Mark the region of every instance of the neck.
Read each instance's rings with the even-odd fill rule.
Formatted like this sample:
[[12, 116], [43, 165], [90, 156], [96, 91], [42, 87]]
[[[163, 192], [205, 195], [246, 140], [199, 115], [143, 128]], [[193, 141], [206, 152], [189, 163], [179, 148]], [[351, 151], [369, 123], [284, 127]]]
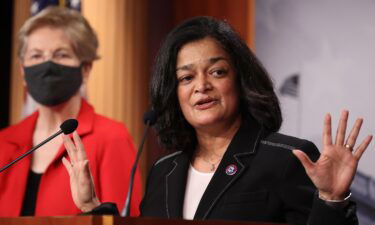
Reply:
[[50, 134], [55, 132], [60, 129], [61, 123], [68, 119], [77, 117], [80, 109], [81, 103], [81, 98], [79, 94], [74, 96], [67, 101], [63, 103], [56, 106], [48, 106], [40, 105], [38, 106], [39, 116], [37, 121], [35, 130], [43, 131]]
[[241, 124], [241, 117], [240, 115], [232, 120], [225, 123], [219, 125], [214, 128], [208, 129], [196, 129], [197, 137], [198, 142], [197, 153], [204, 157], [205, 156], [212, 158], [221, 158], [224, 154], [226, 150], [232, 139], [238, 130]]

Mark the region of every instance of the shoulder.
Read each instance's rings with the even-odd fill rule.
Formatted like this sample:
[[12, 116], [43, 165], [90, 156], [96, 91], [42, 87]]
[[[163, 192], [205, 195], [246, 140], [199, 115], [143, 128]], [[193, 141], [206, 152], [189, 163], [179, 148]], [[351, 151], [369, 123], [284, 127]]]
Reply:
[[12, 135], [18, 132], [18, 130], [19, 132], [21, 127], [20, 124], [14, 124], [16, 125], [12, 125], [7, 127], [0, 130], [0, 138], [1, 140], [6, 139], [7, 136]]
[[82, 133], [82, 140], [85, 147], [89, 153], [90, 157], [94, 158], [94, 160], [106, 161], [108, 164], [108, 166], [113, 166], [120, 163], [122, 161], [124, 168], [131, 164], [135, 156], [136, 152], [133, 140], [130, 134], [124, 124], [122, 123], [98, 114], [95, 114], [92, 121], [84, 121], [88, 124], [82, 124], [83, 127], [88, 127], [87, 131]]
[[94, 135], [100, 135], [101, 139], [106, 138], [121, 137], [128, 136], [129, 133], [124, 123], [115, 120], [99, 114], [95, 112], [94, 107], [88, 103], [84, 98], [82, 101], [80, 112], [78, 116], [79, 124], [80, 122], [79, 128], [85, 132], [88, 132]]
[[94, 125], [93, 123], [94, 132], [104, 137], [117, 138], [126, 138], [130, 137], [129, 131], [128, 130], [124, 123], [114, 120], [99, 114], [95, 114]]
[[18, 140], [19, 136], [25, 134], [32, 133], [33, 130], [38, 116], [38, 112], [36, 112], [21, 121], [16, 124], [7, 127], [0, 130], [0, 139], [3, 140]]
[[98, 125], [98, 129], [110, 131], [107, 129], [117, 129], [119, 130], [126, 129], [125, 125], [123, 123], [99, 114], [95, 114], [95, 120], [94, 122], [97, 127]]
[[286, 135], [285, 134], [277, 133], [270, 133], [260, 140], [260, 148], [277, 151], [291, 152], [296, 149], [303, 151], [309, 155], [311, 156], [315, 155], [319, 156], [319, 151], [315, 145], [315, 144], [308, 140]]
[[270, 133], [262, 139], [261, 138], [260, 144], [281, 148], [287, 150], [291, 150], [300, 148], [306, 146], [310, 146], [308, 147], [316, 146], [310, 141], [305, 139], [301, 139], [296, 137], [290, 136], [284, 134], [278, 133]]

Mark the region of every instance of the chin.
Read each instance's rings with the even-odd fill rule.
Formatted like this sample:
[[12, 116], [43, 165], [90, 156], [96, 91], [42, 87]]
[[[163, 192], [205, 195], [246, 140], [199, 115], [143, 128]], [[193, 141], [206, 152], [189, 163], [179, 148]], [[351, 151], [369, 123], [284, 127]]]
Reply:
[[200, 128], [207, 127], [218, 124], [219, 123], [223, 121], [223, 119], [218, 117], [209, 117], [205, 118], [201, 118], [196, 120], [192, 123], [193, 127]]

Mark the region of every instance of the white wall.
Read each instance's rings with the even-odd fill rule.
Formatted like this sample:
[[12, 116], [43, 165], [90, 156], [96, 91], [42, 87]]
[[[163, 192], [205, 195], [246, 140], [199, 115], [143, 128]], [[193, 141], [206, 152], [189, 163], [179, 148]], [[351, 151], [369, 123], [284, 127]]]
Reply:
[[[364, 136], [375, 132], [375, 0], [257, 0], [256, 5], [256, 53], [274, 79], [276, 88], [280, 88], [286, 78], [295, 73], [300, 74], [299, 97], [295, 98], [283, 95], [279, 95], [282, 106], [284, 121], [281, 132], [311, 140], [321, 149], [321, 133], [323, 125], [323, 119], [326, 112], [333, 114], [334, 128], [335, 132], [341, 109], [350, 109], [350, 126], [354, 123], [356, 117], [364, 117], [364, 125], [359, 140], [363, 140]], [[359, 163], [359, 172], [367, 176], [374, 181], [375, 177], [375, 146], [373, 142]], [[374, 192], [372, 197], [375, 203], [375, 192], [372, 187], [366, 188], [361, 182], [357, 182], [357, 186], [365, 191]], [[375, 224], [374, 221], [362, 224]]]
[[[327, 111], [332, 113], [336, 125], [341, 109], [350, 109], [350, 125], [356, 117], [364, 117], [365, 121], [360, 140], [365, 135], [375, 132], [375, 0], [313, 0], [257, 0], [256, 5], [256, 52], [258, 56], [273, 77], [276, 87], [279, 88], [286, 77], [294, 73], [300, 73], [300, 91], [298, 99], [280, 96], [284, 115], [284, 122], [281, 132], [309, 139], [315, 142], [317, 146], [321, 147], [321, 133], [324, 115]], [[360, 170], [375, 176], [375, 153], [374, 144], [371, 144], [360, 163]]]

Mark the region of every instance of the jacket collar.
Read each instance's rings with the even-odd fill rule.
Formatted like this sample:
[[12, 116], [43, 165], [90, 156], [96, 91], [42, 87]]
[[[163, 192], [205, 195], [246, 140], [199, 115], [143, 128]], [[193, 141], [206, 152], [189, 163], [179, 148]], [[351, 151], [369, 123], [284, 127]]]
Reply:
[[[233, 138], [226, 151], [215, 173], [205, 191], [198, 206], [194, 219], [206, 219], [219, 199], [220, 199], [225, 192], [241, 175], [249, 166], [255, 153], [263, 132], [262, 126], [257, 123], [254, 119], [248, 118], [243, 121], [239, 129]], [[166, 185], [166, 204], [167, 215], [169, 218], [178, 217], [182, 217], [183, 206], [188, 168], [190, 164], [190, 157], [186, 152], [177, 156], [174, 160], [169, 171], [166, 175], [165, 179]]]
[[4, 141], [20, 146], [31, 145], [33, 133], [35, 128], [37, 119], [39, 117], [39, 113], [40, 112], [36, 111], [16, 125], [11, 126], [3, 130], [4, 132], [2, 136], [3, 136]]
[[79, 123], [77, 130], [77, 132], [79, 135], [81, 137], [94, 131], [95, 113], [93, 107], [84, 99], [82, 99], [81, 104], [80, 112], [79, 113], [77, 119]]
[[[4, 130], [3, 140], [10, 143], [17, 145], [19, 150], [27, 151], [32, 145], [32, 139], [37, 120], [40, 112], [36, 111], [18, 124], [11, 126]], [[77, 117], [79, 124], [77, 131], [81, 137], [93, 131], [93, 127], [95, 115], [94, 110], [92, 106], [88, 104], [86, 100], [82, 99], [79, 113]], [[65, 151], [63, 148], [60, 148], [58, 155]]]
[[166, 184], [165, 188], [166, 204], [166, 210], [167, 218], [182, 218], [183, 204], [185, 192], [187, 177], [188, 170], [190, 163], [190, 158], [188, 154], [182, 153], [176, 157], [173, 161], [170, 169], [168, 173], [166, 174], [165, 179]]

